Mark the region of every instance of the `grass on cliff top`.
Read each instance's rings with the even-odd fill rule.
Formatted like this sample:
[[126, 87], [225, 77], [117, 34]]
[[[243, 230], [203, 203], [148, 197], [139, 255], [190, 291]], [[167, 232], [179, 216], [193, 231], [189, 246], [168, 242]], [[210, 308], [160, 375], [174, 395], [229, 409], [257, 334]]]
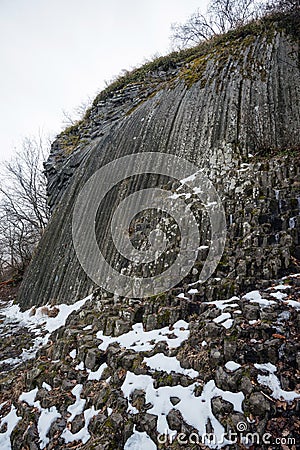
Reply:
[[241, 42], [252, 36], [255, 37], [261, 34], [269, 33], [273, 30], [283, 30], [293, 38], [297, 40], [300, 35], [300, 14], [298, 12], [282, 14], [276, 13], [268, 15], [258, 20], [238, 28], [231, 30], [224, 34], [213, 36], [210, 40], [201, 42], [199, 45], [179, 51], [175, 51], [167, 55], [155, 59], [138, 68], [132, 70], [125, 73], [125, 75], [119, 76], [105, 89], [98, 94], [94, 100], [92, 106], [86, 112], [83, 118], [73, 125], [65, 129], [58, 137], [66, 136], [75, 138], [79, 133], [80, 126], [88, 120], [93, 109], [100, 101], [104, 101], [118, 91], [133, 83], [144, 82], [149, 74], [158, 70], [163, 71], [167, 71], [173, 68], [176, 69], [180, 63], [186, 64], [200, 58], [208, 55], [214, 50], [218, 48], [223, 49], [231, 43]]
[[199, 45], [179, 51], [175, 51], [165, 56], [160, 57], [143, 65], [142, 67], [134, 69], [119, 77], [114, 81], [104, 90], [97, 95], [93, 103], [94, 107], [99, 101], [104, 100], [117, 90], [121, 89], [127, 85], [134, 82], [143, 81], [146, 75], [153, 71], [159, 70], [166, 71], [170, 69], [175, 68], [178, 63], [187, 63], [192, 61], [196, 58], [207, 55], [214, 49], [220, 45], [227, 43], [231, 41], [241, 40], [251, 35], [256, 36], [270, 30], [270, 28], [276, 29], [284, 29], [292, 36], [299, 39], [300, 33], [300, 18], [299, 14], [274, 14], [267, 16], [243, 26], [229, 31], [224, 34], [213, 36], [210, 40], [201, 42]]

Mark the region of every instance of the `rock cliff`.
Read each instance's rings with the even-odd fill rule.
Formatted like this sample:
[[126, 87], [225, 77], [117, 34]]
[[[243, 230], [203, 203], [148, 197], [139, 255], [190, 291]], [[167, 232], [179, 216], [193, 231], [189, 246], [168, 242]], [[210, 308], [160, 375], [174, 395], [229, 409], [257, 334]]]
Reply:
[[[225, 208], [228, 232], [226, 249], [214, 276], [222, 280], [216, 289], [212, 278], [203, 288], [204, 299], [236, 293], [257, 283], [259, 279], [266, 280], [283, 275], [292, 268], [300, 253], [298, 222], [300, 200], [299, 179], [299, 137], [300, 115], [299, 54], [298, 25], [282, 17], [277, 20], [267, 19], [232, 32], [193, 49], [157, 60], [115, 82], [113, 86], [100, 94], [83, 120], [61, 134], [53, 144], [50, 156], [45, 166], [48, 182], [49, 203], [53, 211], [52, 218], [22, 285], [19, 300], [23, 308], [50, 303], [73, 302], [91, 293], [95, 286], [82, 270], [75, 253], [72, 241], [72, 213], [77, 196], [86, 182], [97, 169], [125, 155], [144, 152], [162, 152], [183, 157], [205, 171], [217, 190]], [[110, 240], [110, 211], [118, 205], [118, 201], [141, 187], [166, 184], [168, 180], [157, 176], [154, 180], [142, 178], [117, 184], [111, 198], [101, 205], [102, 213], [98, 221], [98, 241], [100, 246], [110, 242], [107, 252], [110, 263], [119, 268], [118, 256]], [[209, 240], [209, 227], [202, 227], [200, 246], [204, 247]], [[198, 277], [191, 274], [185, 279], [186, 283], [196, 281]], [[199, 267], [206, 256], [204, 249], [199, 255]]]
[[[300, 269], [300, 169], [299, 142], [300, 108], [299, 14], [266, 18], [191, 49], [156, 60], [128, 74], [99, 95], [83, 120], [57, 137], [45, 166], [52, 217], [22, 284], [18, 299], [20, 304], [0, 301], [0, 448], [6, 450], [75, 448], [84, 450], [205, 449], [298, 449], [300, 445], [300, 345], [299, 341]], [[97, 242], [109, 261], [121, 272], [149, 274], [144, 267], [129, 265], [118, 253], [118, 241], [111, 238], [112, 213], [133, 192], [159, 185], [173, 199], [180, 198], [195, 213], [200, 225], [197, 259], [193, 267], [181, 281], [162, 293], [146, 297], [123, 296], [96, 286], [79, 265], [72, 240], [72, 217], [83, 188], [91, 177], [107, 164], [125, 156], [140, 153], [149, 156], [148, 167], [156, 166], [160, 154], [183, 158], [213, 183], [224, 207], [226, 223], [226, 240], [223, 254], [212, 276], [204, 283], [198, 283], [210, 249], [215, 224], [197, 199], [198, 188], [189, 189], [192, 176], [185, 178], [180, 166], [174, 169], [180, 180], [152, 171], [140, 176], [138, 163], [127, 168], [137, 175], [116, 181], [123, 174], [116, 172], [105, 181], [116, 185], [103, 199], [99, 211], [93, 217]], [[143, 216], [138, 215], [130, 226], [130, 238], [136, 250], [151, 249], [151, 230], [165, 221], [146, 211]], [[165, 251], [154, 268], [148, 265], [150, 276], [174, 263], [172, 256]], [[88, 196], [83, 198], [88, 207], [92, 204]]]

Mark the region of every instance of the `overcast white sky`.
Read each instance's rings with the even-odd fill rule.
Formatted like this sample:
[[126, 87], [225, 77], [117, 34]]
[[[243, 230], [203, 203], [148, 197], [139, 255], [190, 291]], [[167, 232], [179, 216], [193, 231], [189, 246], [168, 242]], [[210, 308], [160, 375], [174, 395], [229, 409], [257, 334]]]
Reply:
[[199, 7], [205, 11], [207, 0], [33, 0], [0, 0], [0, 160], [10, 157], [25, 136], [37, 135], [40, 128], [44, 133], [55, 135], [63, 128], [63, 110], [71, 111], [88, 97], [94, 97], [98, 91], [105, 87], [105, 81], [109, 81], [123, 69], [129, 69], [140, 64], [157, 53], [166, 55], [170, 50], [170, 25], [174, 22], [182, 22]]

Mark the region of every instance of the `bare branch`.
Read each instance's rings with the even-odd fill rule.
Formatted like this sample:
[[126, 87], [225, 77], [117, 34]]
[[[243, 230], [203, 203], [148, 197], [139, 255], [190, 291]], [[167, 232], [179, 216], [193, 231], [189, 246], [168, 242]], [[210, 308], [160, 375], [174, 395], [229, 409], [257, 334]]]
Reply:
[[[210, 39], [214, 35], [227, 32], [229, 30], [243, 25], [259, 16], [261, 11], [261, 4], [256, 0], [211, 0], [207, 9], [206, 14], [202, 14], [199, 10], [190, 16], [186, 23], [182, 24], [173, 24], [171, 27], [172, 33], [171, 38], [174, 45], [181, 48], [187, 47], [193, 45], [198, 44], [202, 41]], [[293, 1], [291, 0], [281, 0], [284, 1]]]
[[46, 149], [48, 148], [41, 134], [36, 138], [28, 138], [24, 139], [21, 150], [17, 153], [11, 161], [5, 162], [1, 165], [2, 182], [0, 188], [0, 271], [2, 274], [5, 267], [10, 267], [23, 270], [30, 260], [32, 253], [44, 230], [49, 219], [49, 211], [46, 201], [46, 180], [43, 171], [43, 162], [46, 157]]

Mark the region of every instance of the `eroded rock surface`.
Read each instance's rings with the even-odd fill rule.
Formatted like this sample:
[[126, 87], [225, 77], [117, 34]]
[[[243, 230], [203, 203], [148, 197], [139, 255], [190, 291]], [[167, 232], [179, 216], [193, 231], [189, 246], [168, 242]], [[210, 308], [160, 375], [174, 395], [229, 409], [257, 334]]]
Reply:
[[[199, 302], [197, 293], [172, 293], [159, 301], [122, 301], [102, 292], [96, 293], [67, 318], [66, 324], [48, 336], [48, 343], [39, 350], [35, 359], [20, 365], [1, 379], [1, 424], [0, 443], [5, 442], [5, 422], [9, 414], [17, 417], [16, 424], [9, 433], [12, 449], [39, 448], [124, 449], [132, 441], [140, 442], [141, 448], [151, 439], [154, 448], [180, 448], [178, 439], [163, 445], [164, 433], [184, 434], [183, 440], [191, 439], [184, 448], [215, 448], [205, 438], [205, 433], [213, 433], [219, 448], [239, 449], [245, 433], [253, 433], [253, 443], [262, 449], [274, 448], [276, 438], [288, 438], [292, 448], [299, 446], [300, 357], [299, 327], [300, 293], [300, 276], [295, 275], [276, 282], [262, 290], [256, 290], [224, 300], [208, 302]], [[50, 328], [49, 312], [43, 316]], [[233, 433], [237, 433], [239, 442], [235, 444]], [[63, 310], [65, 305], [58, 305], [58, 310]], [[232, 435], [232, 444], [226, 442]], [[225, 441], [220, 442], [224, 433]]]

